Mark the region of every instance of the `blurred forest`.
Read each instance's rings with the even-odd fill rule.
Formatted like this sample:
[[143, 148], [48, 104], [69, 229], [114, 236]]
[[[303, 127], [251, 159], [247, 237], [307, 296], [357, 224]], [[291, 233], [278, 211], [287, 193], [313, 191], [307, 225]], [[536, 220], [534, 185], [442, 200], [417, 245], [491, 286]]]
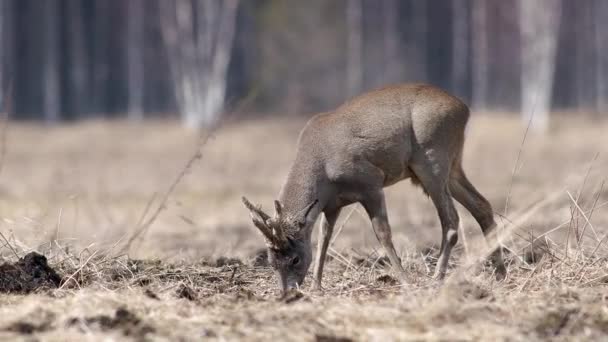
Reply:
[[185, 125], [195, 127], [211, 124], [223, 113], [247, 102], [247, 116], [261, 113], [304, 114], [331, 109], [349, 97], [365, 90], [396, 82], [426, 82], [440, 86], [462, 98], [476, 110], [521, 112], [525, 120], [535, 111], [534, 123], [541, 128], [546, 126], [549, 111], [559, 110], [605, 117], [608, 109], [608, 0], [520, 0], [498, 1], [472, 0], [317, 0], [297, 1], [275, 0], [0, 0], [0, 23], [1, 91], [14, 105], [11, 115], [16, 119], [33, 119], [51, 122], [96, 117], [127, 117], [133, 120], [179, 114]]

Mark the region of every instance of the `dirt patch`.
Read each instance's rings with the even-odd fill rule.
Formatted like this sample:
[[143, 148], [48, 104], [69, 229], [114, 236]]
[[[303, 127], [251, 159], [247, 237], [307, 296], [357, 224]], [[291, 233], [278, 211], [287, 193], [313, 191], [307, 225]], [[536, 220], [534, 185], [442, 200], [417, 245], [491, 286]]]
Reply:
[[176, 290], [176, 295], [178, 298], [182, 298], [186, 299], [190, 301], [195, 301], [198, 299], [198, 295], [195, 290], [194, 290], [190, 287], [187, 285], [183, 284]]
[[316, 335], [315, 337], [315, 341], [318, 342], [350, 342], [354, 341], [350, 338], [346, 337], [335, 336], [323, 335]]
[[8, 331], [20, 334], [27, 335], [50, 330], [50, 324], [44, 323], [40, 324], [36, 324], [28, 322], [15, 322], [6, 328], [5, 330]]
[[36, 310], [33, 312], [31, 312], [20, 319], [14, 322], [2, 329], [2, 330], [18, 334], [25, 335], [29, 335], [42, 332], [48, 331], [54, 329], [53, 324], [55, 320], [55, 315], [46, 311]]
[[387, 274], [385, 274], [380, 276], [375, 280], [379, 283], [392, 286], [394, 285], [398, 285], [399, 283], [399, 281], [393, 277]]
[[120, 308], [116, 310], [113, 318], [107, 315], [101, 315], [84, 318], [71, 318], [66, 325], [74, 327], [80, 327], [81, 330], [86, 331], [86, 329], [95, 329], [103, 331], [107, 331], [116, 330], [121, 332], [125, 336], [137, 337], [142, 338], [151, 333], [155, 333], [155, 329], [151, 326], [142, 322], [140, 318], [125, 308]]
[[540, 336], [547, 337], [551, 337], [558, 336], [571, 320], [572, 316], [579, 312], [579, 308], [557, 308], [550, 310], [546, 311], [538, 320], [536, 324], [535, 330]]
[[297, 290], [289, 290], [281, 296], [279, 300], [284, 303], [289, 304], [298, 301], [307, 299], [307, 297], [301, 292]]
[[26, 255], [15, 263], [7, 263], [0, 265], [0, 293], [13, 293], [26, 294], [41, 289], [56, 288], [61, 284], [62, 278], [48, 265], [46, 257], [35, 252], [31, 252]]

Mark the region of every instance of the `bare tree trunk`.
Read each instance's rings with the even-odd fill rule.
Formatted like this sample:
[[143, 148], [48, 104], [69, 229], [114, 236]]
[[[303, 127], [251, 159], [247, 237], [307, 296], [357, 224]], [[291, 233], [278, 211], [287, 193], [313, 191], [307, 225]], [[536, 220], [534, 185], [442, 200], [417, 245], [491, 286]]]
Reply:
[[128, 101], [128, 118], [132, 120], [141, 120], [144, 116], [144, 92], [145, 86], [144, 79], [144, 29], [144, 0], [129, 0], [127, 6], [128, 19], [127, 24], [127, 37], [126, 41], [127, 63], [128, 73], [127, 77]]
[[235, 29], [235, 19], [238, 6], [238, 0], [177, 0], [172, 2], [166, 1], [160, 1], [162, 31], [169, 57], [170, 65], [180, 113], [186, 127], [195, 128], [216, 124], [224, 107], [227, 71], [231, 53]]
[[427, 1], [412, 0], [411, 3], [412, 8], [411, 25], [411, 30], [407, 50], [407, 62], [408, 70], [406, 70], [406, 77], [410, 80], [420, 82], [424, 82], [428, 80], [427, 69], [427, 38], [428, 28]]
[[92, 104], [97, 115], [106, 115], [108, 108], [108, 87], [110, 74], [109, 55], [110, 44], [109, 41], [109, 19], [111, 15], [110, 1], [94, 1], [95, 11], [93, 41], [92, 63], [91, 78], [91, 94], [95, 94], [92, 98]]
[[452, 90], [456, 95], [464, 97], [466, 95], [468, 71], [469, 49], [469, 37], [468, 30], [470, 21], [469, 8], [468, 6], [469, 0], [452, 0], [452, 49], [451, 84]]
[[475, 109], [479, 110], [483, 110], [487, 109], [488, 91], [488, 70], [489, 60], [488, 37], [488, 33], [486, 0], [474, 0], [473, 4], [472, 19], [472, 73], [472, 104]]
[[593, 39], [583, 39], [580, 37], [593, 37], [593, 17], [594, 3], [589, 1], [582, 1], [576, 4], [574, 13], [569, 12], [570, 24], [575, 27], [576, 36], [577, 38], [574, 43], [575, 47], [572, 52], [572, 56], [574, 60], [573, 66], [575, 79], [574, 78], [576, 105], [579, 111], [588, 113], [594, 110], [596, 100], [595, 98], [596, 78], [595, 71], [591, 66], [595, 64], [595, 45]]
[[352, 97], [361, 92], [363, 79], [363, 64], [362, 60], [363, 54], [362, 14], [362, 4], [361, 0], [349, 0], [346, 4], [347, 41], [346, 81], [347, 85], [347, 96]]
[[70, 27], [70, 42], [69, 53], [71, 54], [70, 87], [71, 93], [70, 98], [70, 102], [72, 114], [78, 117], [88, 111], [84, 103], [89, 99], [87, 92], [87, 57], [85, 47], [84, 29], [81, 2], [76, 0], [71, 0], [68, 4], [68, 12]]
[[383, 7], [384, 27], [384, 33], [383, 37], [384, 41], [384, 54], [385, 58], [384, 69], [384, 83], [394, 83], [400, 81], [402, 78], [402, 68], [403, 62], [399, 52], [399, 26], [398, 17], [399, 13], [398, 2], [397, 0], [386, 0], [382, 2]]
[[608, 21], [606, 20], [608, 17], [608, 2], [604, 0], [595, 0], [594, 4], [595, 44], [596, 54], [596, 63], [595, 67], [596, 71], [596, 104], [595, 104], [597, 112], [604, 116], [608, 115]]
[[544, 132], [548, 127], [556, 58], [557, 37], [561, 12], [561, 2], [554, 0], [538, 0], [534, 1], [522, 0], [519, 3], [522, 50], [522, 76], [521, 80], [522, 102], [522, 118], [526, 124], [531, 120], [531, 126], [534, 130]]
[[43, 87], [44, 101], [44, 116], [46, 121], [50, 123], [58, 121], [60, 117], [60, 94], [59, 64], [58, 33], [58, 18], [57, 3], [49, 1], [44, 1], [44, 12], [45, 28], [44, 37], [45, 51]]

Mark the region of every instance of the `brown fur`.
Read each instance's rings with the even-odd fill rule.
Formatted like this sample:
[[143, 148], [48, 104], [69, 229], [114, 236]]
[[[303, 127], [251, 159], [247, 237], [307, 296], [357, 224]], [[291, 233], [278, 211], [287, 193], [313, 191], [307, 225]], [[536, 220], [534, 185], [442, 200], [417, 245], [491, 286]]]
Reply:
[[[267, 222], [268, 229], [260, 228], [264, 232], [281, 229], [289, 234], [288, 238], [300, 244], [297, 251], [284, 248], [285, 261], [280, 274], [291, 274], [289, 261], [299, 255], [306, 257], [309, 253], [312, 227], [320, 213], [325, 214], [320, 233], [316, 264], [316, 285], [320, 287], [324, 258], [335, 221], [342, 207], [358, 201], [366, 209], [377, 237], [388, 256], [395, 271], [404, 277], [404, 272], [393, 245], [384, 200], [383, 188], [408, 178], [426, 192], [437, 208], [443, 231], [441, 252], [436, 272], [437, 278], [443, 278], [451, 249], [457, 241], [458, 215], [453, 205], [452, 196], [472, 212], [486, 234], [494, 225], [492, 208], [467, 180], [461, 165], [465, 129], [469, 116], [469, 109], [462, 101], [438, 88], [423, 84], [389, 86], [357, 96], [333, 111], [316, 115], [309, 121], [300, 134], [295, 159], [279, 196], [280, 212]], [[500, 273], [505, 271], [498, 255], [495, 259]], [[283, 222], [297, 222], [292, 229], [286, 229]], [[304, 278], [294, 280], [298, 285]], [[289, 281], [284, 281], [283, 285], [290, 286]], [[272, 222], [282, 222], [280, 227]]]

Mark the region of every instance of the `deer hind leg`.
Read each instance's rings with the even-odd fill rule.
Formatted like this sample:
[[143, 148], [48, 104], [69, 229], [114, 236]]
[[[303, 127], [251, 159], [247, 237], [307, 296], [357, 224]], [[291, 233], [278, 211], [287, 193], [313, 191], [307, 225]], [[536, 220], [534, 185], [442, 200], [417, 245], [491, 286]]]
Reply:
[[333, 229], [336, 221], [339, 215], [340, 210], [336, 211], [328, 214], [329, 213], [324, 212], [322, 219], [318, 237], [318, 245], [316, 253], [316, 258], [314, 271], [315, 277], [314, 288], [321, 291], [321, 285], [323, 269], [327, 251], [333, 233]]
[[400, 278], [402, 282], [406, 282], [406, 275], [400, 260], [393, 245], [391, 229], [388, 219], [384, 195], [383, 190], [379, 189], [367, 194], [365, 199], [361, 202], [365, 209], [372, 223], [373, 228], [377, 238], [382, 246], [390, 261], [393, 270]]
[[433, 202], [437, 210], [441, 225], [442, 231], [442, 241], [438, 260], [434, 277], [438, 280], [442, 280], [445, 276], [451, 251], [458, 241], [458, 233], [459, 217], [451, 197], [448, 178], [449, 172], [449, 163], [445, 163], [439, 162], [448, 159], [430, 155], [434, 151], [429, 151], [424, 157], [410, 165], [420, 183]]
[[468, 180], [460, 164], [457, 164], [452, 171], [450, 179], [450, 189], [453, 197], [467, 209], [473, 216], [480, 226], [482, 231], [488, 242], [495, 250], [491, 253], [490, 258], [496, 270], [496, 277], [498, 280], [505, 279], [506, 271], [502, 255], [502, 249], [496, 238], [495, 234], [491, 234], [496, 226], [493, 215], [493, 211], [490, 204], [475, 188]]

